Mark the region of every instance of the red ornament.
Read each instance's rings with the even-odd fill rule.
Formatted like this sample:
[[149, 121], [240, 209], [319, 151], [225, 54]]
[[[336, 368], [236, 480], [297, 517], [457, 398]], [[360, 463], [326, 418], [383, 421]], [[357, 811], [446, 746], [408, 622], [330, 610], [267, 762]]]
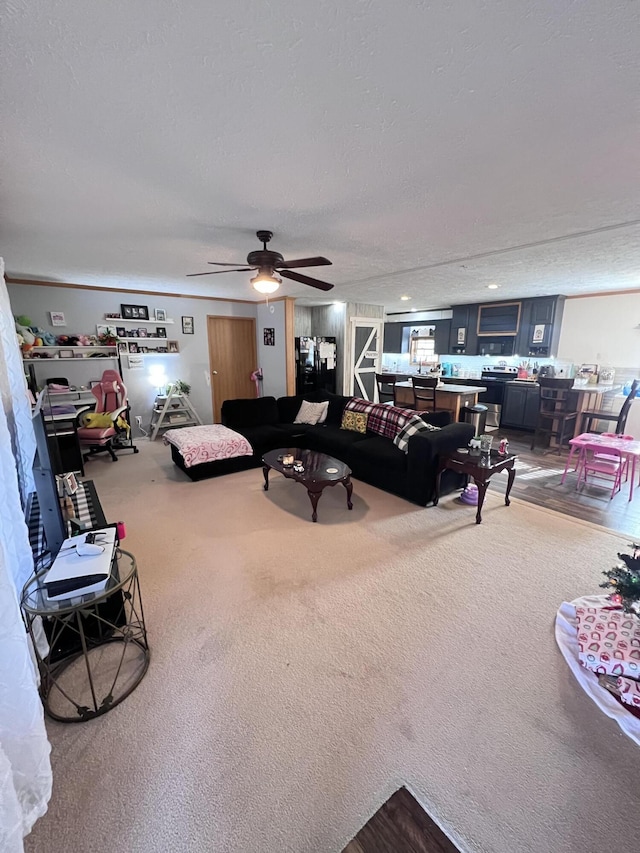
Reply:
[[617, 605], [621, 605], [623, 601], [622, 596], [618, 593], [616, 593], [611, 595], [610, 594], [609, 598], [612, 603]]

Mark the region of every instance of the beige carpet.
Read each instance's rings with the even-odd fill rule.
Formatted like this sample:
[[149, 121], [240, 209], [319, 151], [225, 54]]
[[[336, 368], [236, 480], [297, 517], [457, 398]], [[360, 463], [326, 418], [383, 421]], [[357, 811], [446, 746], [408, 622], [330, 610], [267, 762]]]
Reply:
[[319, 524], [310, 523], [310, 505], [303, 488], [273, 474], [270, 493], [263, 493], [260, 469], [194, 484], [170, 464], [169, 451], [158, 442], [116, 463], [98, 459], [88, 464], [109, 520], [126, 520], [129, 535], [124, 545], [137, 555], [153, 659], [145, 680], [123, 704], [98, 720], [79, 725], [48, 724], [53, 750], [54, 792], [49, 811], [26, 842], [28, 853], [175, 853], [204, 851], [322, 853], [338, 852], [397, 787], [405, 783], [464, 851], [491, 853], [600, 853], [639, 838], [640, 753], [611, 720], [599, 712], [574, 682], [554, 643], [553, 622], [558, 602], [594, 591], [626, 541], [612, 533], [517, 501], [505, 509], [499, 495], [489, 495], [481, 527], [473, 523], [474, 510], [446, 496], [439, 507], [422, 509], [359, 482], [354, 485], [354, 510], [347, 513], [343, 488], [327, 489], [319, 504]]

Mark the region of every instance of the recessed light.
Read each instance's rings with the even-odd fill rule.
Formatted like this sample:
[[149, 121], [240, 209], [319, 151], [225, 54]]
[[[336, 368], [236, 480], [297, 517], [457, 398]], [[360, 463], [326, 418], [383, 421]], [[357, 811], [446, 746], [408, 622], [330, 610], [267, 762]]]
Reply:
[[415, 312], [417, 309], [414, 307], [413, 306], [410, 310], [413, 312]]
[[494, 283], [488, 285], [488, 289], [498, 289], [499, 285]]
[[407, 295], [404, 295], [400, 297], [401, 301], [407, 301], [411, 299], [411, 297]]

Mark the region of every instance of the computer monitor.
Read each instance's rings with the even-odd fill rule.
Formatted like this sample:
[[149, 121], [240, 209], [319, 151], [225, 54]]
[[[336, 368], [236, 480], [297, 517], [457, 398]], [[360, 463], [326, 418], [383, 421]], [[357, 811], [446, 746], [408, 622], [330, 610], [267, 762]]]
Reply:
[[61, 510], [54, 468], [49, 449], [45, 418], [41, 409], [43, 393], [39, 395], [32, 417], [32, 421], [37, 447], [33, 465], [33, 474], [41, 521], [46, 543], [46, 547], [52, 558], [56, 556], [63, 542], [67, 537], [67, 528]]

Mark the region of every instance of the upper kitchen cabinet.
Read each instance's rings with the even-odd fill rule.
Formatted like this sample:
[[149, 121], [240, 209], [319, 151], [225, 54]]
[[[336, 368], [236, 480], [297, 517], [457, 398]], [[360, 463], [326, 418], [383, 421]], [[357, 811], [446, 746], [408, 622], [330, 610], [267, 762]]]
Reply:
[[478, 337], [487, 336], [516, 336], [520, 326], [521, 302], [510, 302], [508, 303], [496, 303], [480, 305], [478, 311], [477, 333]]
[[401, 323], [391, 323], [384, 323], [383, 352], [392, 354], [401, 353], [403, 350], [403, 337], [404, 325]]
[[452, 312], [451, 327], [449, 345], [449, 354], [470, 355], [475, 355], [477, 348], [477, 330], [478, 304], [470, 305], [452, 306]]
[[451, 332], [451, 320], [447, 319], [445, 320], [439, 320], [432, 322], [435, 327], [434, 333], [435, 335], [435, 353], [439, 355], [445, 355], [450, 352], [449, 348]]
[[527, 309], [518, 340], [517, 350], [520, 355], [526, 355], [541, 358], [555, 356], [557, 352], [565, 300], [564, 296], [537, 297], [526, 301]]

